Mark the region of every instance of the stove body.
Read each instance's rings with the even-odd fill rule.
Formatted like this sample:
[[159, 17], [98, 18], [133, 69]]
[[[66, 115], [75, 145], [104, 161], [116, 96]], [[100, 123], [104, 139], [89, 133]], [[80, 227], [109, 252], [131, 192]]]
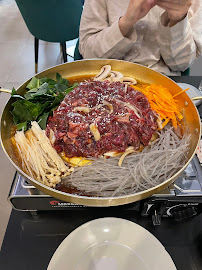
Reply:
[[[160, 225], [162, 218], [172, 218], [178, 221], [186, 219], [199, 214], [202, 212], [202, 168], [196, 156], [195, 156], [180, 177], [175, 182], [159, 193], [141, 201], [135, 202], [127, 205], [107, 207], [107, 210], [117, 208], [129, 211], [139, 211], [142, 216], [151, 218], [154, 225]], [[61, 201], [43, 193], [30, 184], [26, 179], [18, 173], [16, 173], [9, 195], [8, 199], [14, 209], [24, 211], [30, 211], [35, 214], [37, 211], [58, 210], [95, 210], [95, 207], [89, 207]]]

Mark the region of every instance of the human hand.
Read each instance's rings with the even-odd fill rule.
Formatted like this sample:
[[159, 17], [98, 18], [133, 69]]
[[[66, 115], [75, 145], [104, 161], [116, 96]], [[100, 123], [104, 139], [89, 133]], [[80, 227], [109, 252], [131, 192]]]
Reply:
[[192, 5], [192, 0], [159, 0], [157, 4], [159, 7], [163, 8], [166, 12], [167, 17], [170, 22], [169, 26], [173, 26], [174, 25], [178, 22], [185, 18], [191, 5]]
[[120, 18], [119, 22], [119, 26], [121, 31], [124, 36], [126, 36], [132, 28], [135, 23], [141, 19], [156, 5], [159, 0], [130, 0], [129, 5], [126, 12], [124, 16]]

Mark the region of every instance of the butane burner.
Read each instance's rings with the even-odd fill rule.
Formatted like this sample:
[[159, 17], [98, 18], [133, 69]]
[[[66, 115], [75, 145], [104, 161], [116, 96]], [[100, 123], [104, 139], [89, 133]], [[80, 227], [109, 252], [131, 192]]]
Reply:
[[[154, 225], [159, 225], [162, 217], [166, 218], [170, 217], [176, 220], [181, 220], [198, 214], [202, 212], [202, 169], [197, 157], [195, 156], [180, 177], [172, 184], [160, 192], [144, 200], [126, 205], [109, 207], [107, 208], [108, 210], [112, 209], [113, 211], [117, 209], [139, 211], [141, 212], [142, 216], [151, 217]], [[94, 210], [96, 207], [89, 207], [61, 201], [43, 193], [30, 184], [23, 176], [16, 172], [8, 199], [14, 209], [24, 211], [35, 211], [58, 210]]]

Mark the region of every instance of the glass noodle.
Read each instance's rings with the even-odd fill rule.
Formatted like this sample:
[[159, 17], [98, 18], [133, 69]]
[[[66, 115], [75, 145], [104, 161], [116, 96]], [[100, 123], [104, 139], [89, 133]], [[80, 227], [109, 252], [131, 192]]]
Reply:
[[189, 149], [190, 137], [186, 132], [181, 139], [173, 132], [173, 128], [168, 125], [158, 133], [159, 137], [149, 145], [144, 148], [142, 152], [132, 154], [125, 157], [121, 167], [117, 165], [119, 157], [115, 157], [107, 159], [102, 157], [96, 159], [89, 165], [82, 167], [75, 168], [71, 175], [64, 179], [63, 182], [66, 185], [70, 185], [81, 191], [83, 191], [90, 195], [102, 197], [114, 197], [132, 194], [151, 188], [158, 185], [171, 177], [180, 169], [181, 169], [186, 162]]

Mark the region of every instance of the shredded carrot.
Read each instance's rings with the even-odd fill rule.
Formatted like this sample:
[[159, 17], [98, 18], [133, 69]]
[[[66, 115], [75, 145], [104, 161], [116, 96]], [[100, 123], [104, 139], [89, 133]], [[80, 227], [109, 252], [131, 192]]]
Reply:
[[174, 98], [179, 95], [183, 93], [188, 90], [190, 89], [188, 88], [186, 89], [181, 91], [174, 95], [173, 98]]
[[177, 100], [174, 100], [174, 97], [178, 96], [184, 92], [189, 89], [186, 89], [180, 92], [173, 96], [172, 95], [168, 90], [168, 89], [160, 85], [152, 84], [150, 85], [143, 85], [139, 86], [135, 85], [131, 85], [134, 89], [141, 92], [147, 97], [151, 107], [159, 116], [160, 121], [165, 121], [159, 125], [159, 129], [164, 128], [167, 123], [171, 120], [174, 127], [175, 129], [180, 123], [180, 119], [181, 121], [183, 117], [177, 107]]

